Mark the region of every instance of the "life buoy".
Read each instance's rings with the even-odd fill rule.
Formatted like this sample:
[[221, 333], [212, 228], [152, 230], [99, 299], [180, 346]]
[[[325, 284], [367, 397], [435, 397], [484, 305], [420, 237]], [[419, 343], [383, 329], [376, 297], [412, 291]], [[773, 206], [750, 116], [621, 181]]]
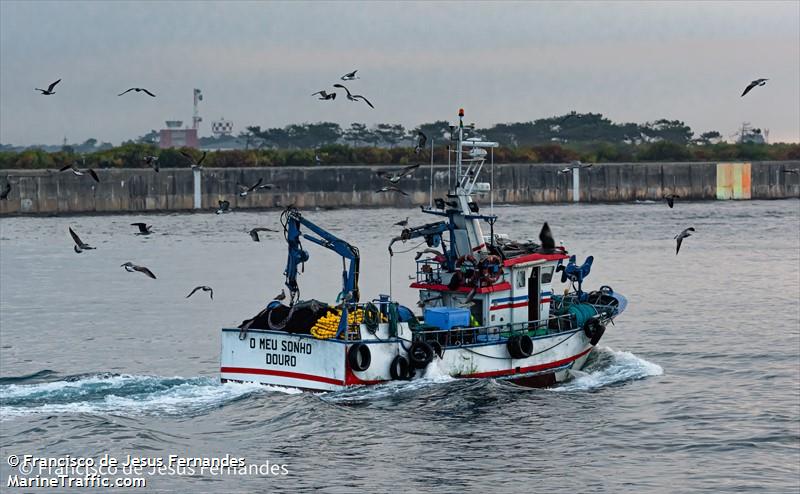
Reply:
[[459, 257], [456, 261], [455, 265], [457, 269], [462, 275], [462, 284], [467, 286], [476, 285], [479, 281], [479, 274], [478, 263], [474, 257], [468, 254]]
[[352, 370], [357, 371], [363, 371], [369, 368], [371, 361], [371, 353], [367, 345], [362, 343], [357, 343], [348, 349], [348, 362]]
[[481, 274], [481, 280], [484, 285], [492, 285], [498, 281], [503, 274], [502, 261], [500, 257], [496, 255], [489, 255], [480, 262], [479, 266]]
[[507, 342], [507, 349], [511, 357], [515, 359], [523, 359], [531, 356], [533, 352], [533, 343], [531, 338], [526, 334], [521, 334], [519, 335], [514, 335], [509, 338]]
[[417, 369], [423, 369], [433, 360], [434, 352], [431, 345], [423, 341], [415, 341], [411, 346], [408, 355], [412, 366]]
[[587, 320], [583, 327], [583, 330], [586, 336], [590, 339], [590, 344], [595, 347], [603, 335], [605, 331], [605, 326], [601, 324], [599, 320], [595, 318]]
[[401, 379], [404, 380], [410, 378], [410, 369], [409, 364], [407, 359], [401, 355], [397, 355], [392, 361], [390, 365], [390, 375], [393, 380], [397, 380]]

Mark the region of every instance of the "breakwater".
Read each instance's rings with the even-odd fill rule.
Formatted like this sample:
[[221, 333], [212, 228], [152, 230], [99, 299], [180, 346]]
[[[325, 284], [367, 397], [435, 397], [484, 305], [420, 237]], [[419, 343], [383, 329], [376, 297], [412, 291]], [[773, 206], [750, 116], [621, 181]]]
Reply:
[[[421, 166], [411, 178], [403, 179], [400, 184], [408, 196], [395, 193], [375, 193], [387, 182], [374, 174], [376, 170], [398, 168], [366, 165], [250, 168], [206, 168], [199, 171], [199, 178], [192, 169], [162, 169], [158, 174], [151, 169], [98, 169], [100, 184], [88, 177], [50, 170], [5, 170], [0, 177], [0, 188], [8, 180], [13, 187], [6, 200], [0, 200], [0, 214], [61, 214], [107, 212], [174, 211], [216, 208], [219, 200], [229, 200], [232, 209], [281, 207], [291, 204], [301, 207], [351, 207], [412, 206], [428, 204], [431, 173], [433, 178], [435, 197], [442, 197], [455, 178], [446, 165]], [[575, 182], [571, 172], [559, 173], [567, 164], [507, 164], [494, 166], [494, 202], [523, 204], [570, 202], [577, 198], [580, 202], [620, 202], [640, 200], [660, 200], [665, 193], [674, 193], [687, 200], [744, 199], [780, 199], [800, 196], [800, 175], [785, 170], [800, 169], [800, 161], [729, 163], [627, 163], [599, 164], [576, 171], [579, 179]], [[239, 184], [253, 185], [260, 178], [276, 187], [239, 197]], [[489, 165], [484, 165], [482, 180], [490, 182]], [[489, 194], [477, 195], [479, 203], [488, 204]]]

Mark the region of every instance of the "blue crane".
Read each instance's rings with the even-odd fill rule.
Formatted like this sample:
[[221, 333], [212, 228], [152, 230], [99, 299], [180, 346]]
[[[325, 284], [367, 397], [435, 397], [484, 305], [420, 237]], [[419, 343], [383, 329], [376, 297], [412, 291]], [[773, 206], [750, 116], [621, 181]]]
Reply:
[[[358, 280], [360, 256], [357, 248], [333, 235], [302, 216], [296, 208], [290, 206], [282, 213], [281, 220], [284, 227], [285, 237], [288, 243], [288, 258], [285, 273], [286, 279], [285, 283], [290, 292], [290, 303], [294, 303], [299, 296], [299, 288], [297, 283], [298, 267], [309, 259], [309, 253], [303, 249], [300, 241], [301, 237], [337, 253], [343, 258], [343, 288], [336, 301], [342, 301], [342, 314], [337, 333], [337, 338], [347, 329], [347, 305], [356, 304], [359, 300]], [[320, 238], [301, 232], [301, 225], [306, 227], [316, 234]], [[349, 266], [345, 267], [345, 260], [349, 260]]]

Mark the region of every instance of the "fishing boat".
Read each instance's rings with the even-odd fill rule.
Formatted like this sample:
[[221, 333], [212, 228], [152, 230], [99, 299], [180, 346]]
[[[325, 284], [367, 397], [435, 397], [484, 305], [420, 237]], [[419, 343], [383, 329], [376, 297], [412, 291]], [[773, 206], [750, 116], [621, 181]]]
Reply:
[[[359, 290], [359, 248], [323, 229], [291, 206], [280, 215], [289, 251], [284, 282], [289, 291], [288, 300], [273, 300], [255, 316], [242, 322], [238, 328], [222, 328], [220, 367], [222, 382], [251, 382], [316, 391], [333, 391], [355, 386], [374, 385], [424, 376], [430, 367], [456, 378], [486, 378], [507, 380], [523, 386], [544, 387], [563, 382], [583, 367], [609, 325], [627, 306], [626, 298], [606, 284], [587, 292], [582, 285], [592, 269], [593, 257], [589, 256], [581, 263], [561, 245], [557, 245], [546, 222], [537, 241], [496, 233], [493, 194], [493, 150], [498, 144], [470, 136], [460, 109], [458, 124], [451, 127], [449, 150], [454, 159], [453, 180], [445, 197], [433, 199], [421, 210], [435, 220], [418, 226], [406, 225], [400, 235], [389, 240], [390, 260], [396, 243], [420, 239], [427, 247], [416, 255], [416, 278], [410, 285], [420, 296], [410, 307], [385, 294], [364, 301]], [[342, 289], [332, 302], [299, 299], [298, 268], [311, 258], [301, 243], [305, 240], [336, 252], [343, 260]], [[484, 214], [476, 201], [475, 195], [490, 196], [489, 214]], [[554, 276], [566, 287], [561, 293], [554, 293]], [[478, 181], [488, 167], [490, 182]]]

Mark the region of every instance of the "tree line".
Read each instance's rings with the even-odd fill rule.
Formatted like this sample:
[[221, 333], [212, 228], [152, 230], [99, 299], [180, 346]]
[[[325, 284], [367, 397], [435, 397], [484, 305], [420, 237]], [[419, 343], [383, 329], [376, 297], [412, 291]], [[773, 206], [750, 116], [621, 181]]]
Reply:
[[[500, 142], [500, 147], [494, 150], [495, 163], [562, 163], [572, 161], [599, 162], [770, 160], [800, 160], [800, 144], [766, 144], [749, 141], [742, 135], [737, 143], [724, 142], [719, 132], [710, 130], [697, 136], [683, 121], [662, 119], [646, 123], [615, 123], [600, 114], [574, 113], [527, 122], [498, 124], [488, 128], [467, 127], [468, 136]], [[279, 128], [248, 127], [234, 139], [239, 149], [210, 152], [203, 165], [212, 167], [299, 166], [354, 164], [407, 164], [430, 161], [430, 147], [417, 154], [414, 150], [418, 132], [423, 132], [434, 145], [434, 162], [447, 163], [447, 147], [452, 129], [447, 121], [435, 121], [408, 130], [399, 124], [380, 124], [370, 127], [362, 123], [352, 123], [347, 129], [333, 122], [294, 124]], [[160, 167], [188, 167], [192, 163], [177, 149], [159, 149], [155, 141], [157, 133], [153, 131], [116, 147], [90, 139], [81, 145], [63, 146], [55, 152], [37, 148], [11, 150], [6, 146], [0, 146], [0, 168], [57, 168], [76, 161], [92, 167], [145, 167], [143, 156], [157, 156]], [[212, 148], [218, 140], [203, 137], [202, 145]], [[196, 150], [184, 151], [197, 154]]]

